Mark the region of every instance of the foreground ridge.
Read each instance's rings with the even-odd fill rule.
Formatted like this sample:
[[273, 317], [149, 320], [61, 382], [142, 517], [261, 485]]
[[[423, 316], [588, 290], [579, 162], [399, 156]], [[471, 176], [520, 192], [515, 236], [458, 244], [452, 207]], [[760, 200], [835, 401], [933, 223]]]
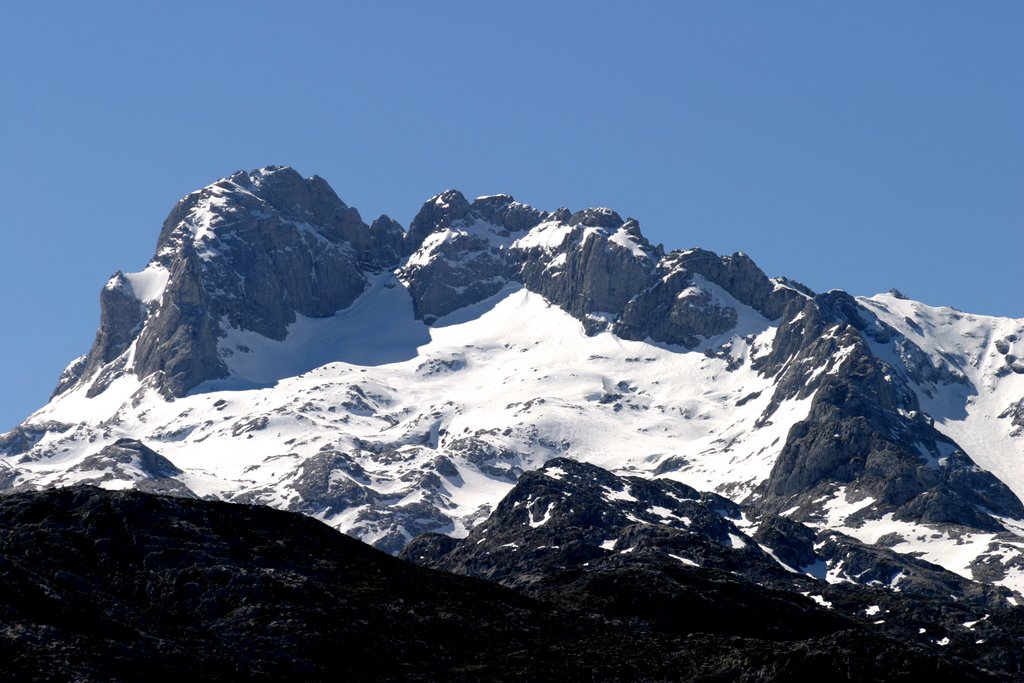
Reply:
[[[631, 588], [588, 587], [567, 589], [560, 604], [537, 600], [488, 582], [420, 568], [374, 550], [307, 517], [263, 508], [79, 487], [0, 497], [0, 513], [7, 523], [0, 533], [5, 628], [0, 635], [4, 677], [17, 680], [126, 680], [179, 673], [183, 667], [202, 680], [338, 680], [520, 680], [524, 677], [616, 680], [781, 680], [820, 675], [846, 681], [917, 680], [922, 670], [939, 680], [1008, 681], [985, 657], [971, 663], [937, 648], [876, 633], [805, 598], [747, 584], [736, 591], [720, 591], [715, 605], [696, 607], [688, 616], [697, 621], [719, 609], [747, 609], [761, 602], [790, 609], [783, 621], [801, 632], [739, 637], [720, 626], [710, 632], [657, 622], [622, 620], [615, 605], [616, 597], [629, 598]], [[690, 569], [679, 584], [725, 586], [707, 570]], [[1002, 612], [988, 618], [1009, 638]]]

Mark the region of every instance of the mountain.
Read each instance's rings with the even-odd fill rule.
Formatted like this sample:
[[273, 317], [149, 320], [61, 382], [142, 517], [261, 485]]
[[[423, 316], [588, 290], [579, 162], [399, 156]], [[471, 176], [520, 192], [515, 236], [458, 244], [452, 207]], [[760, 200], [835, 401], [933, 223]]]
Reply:
[[[835, 534], [839, 546], [921, 573], [920, 560], [986, 585], [1024, 591], [1024, 438], [1024, 321], [976, 316], [910, 301], [895, 293], [860, 299], [838, 290], [818, 294], [786, 278], [769, 278], [744, 254], [721, 256], [699, 249], [668, 252], [644, 238], [638, 222], [606, 208], [540, 211], [502, 194], [470, 200], [451, 189], [427, 201], [407, 230], [385, 215], [368, 224], [319, 177], [305, 178], [286, 166], [233, 174], [183, 199], [164, 221], [151, 262], [139, 273], [116, 273], [102, 289], [100, 326], [91, 350], [66, 368], [49, 403], [0, 439], [0, 484], [8, 493], [81, 483], [263, 505], [301, 512], [394, 554], [423, 532], [464, 538], [487, 521], [523, 475], [558, 457], [595, 465], [615, 475], [683, 484], [769, 517], [780, 534]], [[852, 571], [849, 555], [812, 548], [817, 574], [830, 582], [884, 583], [875, 571]], [[1023, 599], [1018, 593], [991, 593], [1010, 606]]]
[[[421, 568], [375, 550], [305, 516], [266, 508], [78, 486], [0, 496], [0, 555], [1, 671], [7, 681], [127, 681], [188, 676], [203, 681], [450, 680], [714, 680], [777, 681], [823, 677], [846, 681], [918, 680], [922, 671], [939, 681], [1007, 681], [1010, 669], [981, 658], [963, 659], [944, 649], [873, 632], [878, 628], [839, 616], [810, 599], [777, 591], [762, 595], [748, 586], [738, 595], [721, 594], [715, 604], [693, 606], [690, 619], [714, 621], [714, 612], [764, 602], [780, 611], [784, 627], [759, 636], [750, 629], [720, 624], [716, 632], [685, 632], [677, 625], [621, 619], [618, 606], [602, 607], [595, 598], [616, 594], [604, 586], [566, 590], [560, 602], [539, 600], [485, 581]], [[705, 570], [688, 568], [688, 583], [723, 582]]]

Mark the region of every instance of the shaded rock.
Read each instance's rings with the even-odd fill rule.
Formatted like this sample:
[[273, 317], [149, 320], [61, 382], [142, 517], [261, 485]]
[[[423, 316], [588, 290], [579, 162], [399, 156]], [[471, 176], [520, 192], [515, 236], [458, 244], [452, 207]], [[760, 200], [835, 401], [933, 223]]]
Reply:
[[370, 238], [374, 246], [374, 250], [381, 266], [386, 267], [393, 264], [397, 265], [404, 251], [405, 231], [400, 224], [386, 215], [380, 215], [369, 227]]
[[49, 432], [63, 433], [71, 429], [72, 425], [62, 423], [54, 421], [47, 421], [40, 423], [25, 423], [16, 427], [4, 434], [0, 435], [0, 452], [6, 455], [19, 455], [27, 452], [37, 445]]
[[481, 219], [494, 225], [502, 227], [510, 232], [519, 232], [527, 230], [537, 225], [547, 217], [547, 213], [516, 201], [509, 195], [495, 195], [476, 199], [471, 206], [473, 213]]
[[[598, 323], [591, 331], [604, 329], [604, 321], [610, 322], [615, 320], [629, 301], [648, 285], [653, 275], [655, 263], [654, 253], [644, 240], [639, 246], [641, 256], [610, 240], [609, 234], [577, 227], [564, 242], [560, 258], [564, 259], [555, 278], [550, 269], [553, 256], [537, 249], [526, 253], [519, 274], [527, 288], [539, 294], [585, 323]], [[568, 224], [577, 226], [622, 227], [621, 219], [611, 210], [588, 210], [574, 215]]]
[[184, 472], [169, 460], [137, 440], [123, 438], [87, 457], [71, 468], [59, 479], [58, 483], [68, 483], [101, 485], [107, 482], [126, 482], [141, 491], [192, 498], [197, 497], [184, 483], [177, 479]]
[[445, 229], [449, 227], [455, 222], [464, 218], [471, 212], [471, 206], [461, 192], [453, 189], [449, 189], [429, 199], [421, 208], [411, 223], [406, 238], [405, 253], [410, 254], [420, 247], [427, 236], [439, 229]]
[[590, 208], [579, 211], [573, 214], [567, 221], [568, 225], [573, 226], [581, 225], [587, 227], [601, 227], [609, 229], [616, 229], [623, 225], [624, 221], [616, 212], [608, 208], [601, 207], [597, 208]]

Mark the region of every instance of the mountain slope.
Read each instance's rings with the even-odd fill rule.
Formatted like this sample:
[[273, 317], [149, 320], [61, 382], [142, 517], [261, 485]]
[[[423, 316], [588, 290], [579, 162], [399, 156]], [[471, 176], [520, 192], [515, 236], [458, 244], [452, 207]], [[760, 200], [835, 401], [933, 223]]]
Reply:
[[[874, 634], [929, 646], [995, 668], [1013, 667], [1014, 629], [995, 626], [1020, 611], [1007, 600], [1010, 591], [966, 580], [935, 565], [858, 541], [830, 530], [819, 530], [670, 481], [618, 475], [563, 457], [548, 462], [541, 470], [525, 474], [488, 519], [461, 541], [438, 535], [423, 535], [404, 548], [402, 556], [420, 564], [498, 582], [547, 601], [581, 606], [669, 633], [710, 632], [785, 640], [856, 624]], [[825, 610], [808, 610], [813, 604]]]
[[[90, 354], [69, 365], [50, 403], [0, 439], [0, 482], [10, 491], [93, 480], [108, 488], [138, 487], [277, 507], [309, 514], [393, 553], [421, 532], [465, 536], [490, 513], [522, 473], [562, 455], [622, 473], [675, 480], [801, 522], [918, 555], [965, 576], [1024, 590], [1021, 488], [1011, 454], [1019, 451], [1018, 321], [972, 318], [958, 327], [958, 314], [889, 298], [857, 299], [837, 290], [818, 295], [785, 278], [770, 279], [743, 253], [722, 257], [700, 249], [666, 252], [643, 237], [639, 224], [608, 209], [538, 211], [503, 194], [470, 201], [452, 189], [427, 201], [406, 232], [386, 215], [368, 225], [319, 178], [306, 179], [284, 166], [234, 174], [182, 200], [165, 222], [154, 258], [142, 273], [116, 273], [101, 294], [101, 326]], [[949, 346], [959, 333], [972, 334], [970, 346]]]

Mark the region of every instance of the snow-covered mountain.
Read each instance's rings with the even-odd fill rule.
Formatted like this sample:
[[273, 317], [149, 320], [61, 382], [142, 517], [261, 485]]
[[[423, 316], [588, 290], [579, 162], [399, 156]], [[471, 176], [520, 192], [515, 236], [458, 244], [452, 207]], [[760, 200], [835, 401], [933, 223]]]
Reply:
[[[895, 293], [859, 299], [837, 290], [819, 294], [784, 278], [769, 279], [745, 254], [721, 256], [699, 249], [666, 252], [643, 237], [638, 222], [606, 209], [539, 211], [502, 194], [470, 201], [452, 189], [427, 201], [407, 231], [385, 215], [368, 225], [318, 177], [305, 179], [287, 166], [234, 174], [182, 199], [164, 223], [153, 259], [141, 273], [116, 273], [101, 291], [101, 323], [93, 348], [66, 369], [50, 402], [0, 439], [0, 483], [6, 491], [83, 482], [268, 505], [308, 514], [394, 553], [423, 531], [463, 537], [488, 517], [522, 474], [558, 456], [589, 463], [622, 475], [675, 481], [802, 523], [933, 562], [965, 577], [1024, 591], [1024, 320], [989, 318], [912, 302]], [[878, 581], [843, 569], [837, 554], [821, 574], [836, 581]]]

